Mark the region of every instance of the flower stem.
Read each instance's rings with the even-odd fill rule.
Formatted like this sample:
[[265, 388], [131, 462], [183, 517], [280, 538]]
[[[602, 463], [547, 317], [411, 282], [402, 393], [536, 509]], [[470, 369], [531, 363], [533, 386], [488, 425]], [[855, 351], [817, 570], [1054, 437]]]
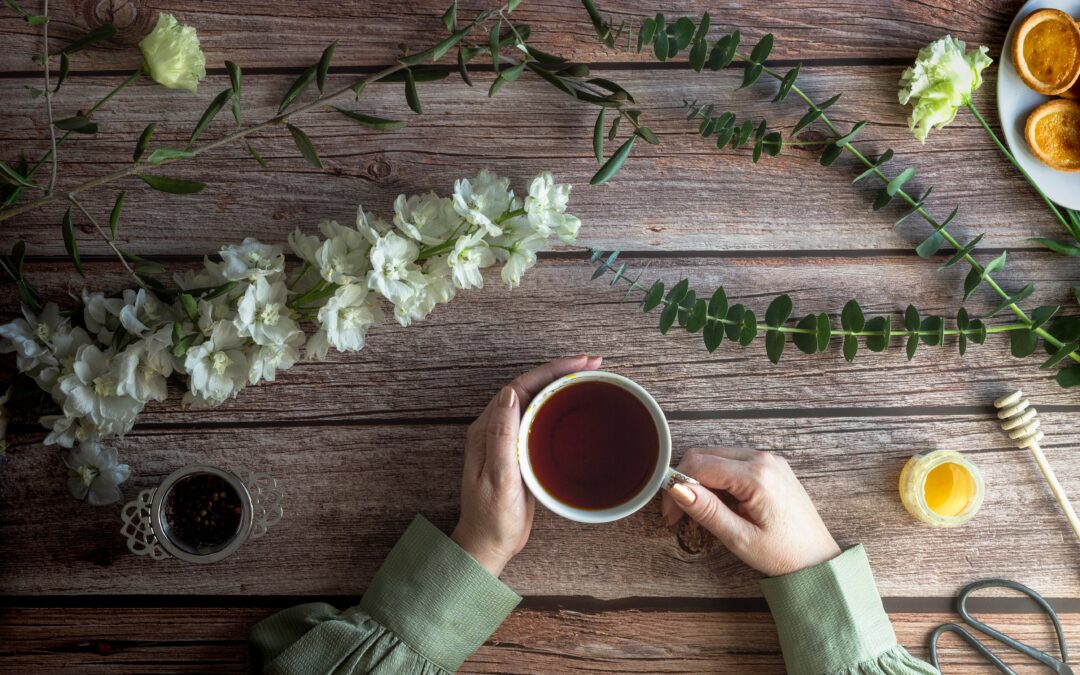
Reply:
[[113, 250], [126, 270], [141, 287], [150, 290], [141, 278], [130, 265], [123, 254], [92, 215], [88, 211], [72, 194], [66, 194], [66, 199], [84, 215], [96, 229], [102, 238]]
[[52, 93], [50, 83], [50, 59], [48, 29], [49, 24], [48, 15], [48, 0], [44, 0], [42, 12], [46, 19], [42, 26], [43, 52], [44, 92], [47, 114], [47, 121], [49, 130], [52, 161], [51, 168], [51, 174], [46, 195], [51, 196], [54, 192], [58, 174], [58, 160], [56, 130], [54, 124], [52, 101]]

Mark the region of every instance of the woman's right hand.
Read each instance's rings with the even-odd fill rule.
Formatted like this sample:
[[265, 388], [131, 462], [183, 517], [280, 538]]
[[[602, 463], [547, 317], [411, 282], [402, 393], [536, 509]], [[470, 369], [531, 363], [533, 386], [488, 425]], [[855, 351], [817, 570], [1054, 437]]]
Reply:
[[[784, 459], [775, 454], [744, 449], [715, 448], [688, 450], [678, 467], [680, 471], [700, 481], [702, 485], [676, 483], [663, 497], [662, 511], [666, 524], [673, 525], [685, 514], [711, 532], [733, 553], [747, 564], [769, 576], [778, 576], [798, 571], [837, 557], [841, 551], [818, 514], [811, 500]], [[732, 508], [709, 488], [727, 492], [738, 504]]]

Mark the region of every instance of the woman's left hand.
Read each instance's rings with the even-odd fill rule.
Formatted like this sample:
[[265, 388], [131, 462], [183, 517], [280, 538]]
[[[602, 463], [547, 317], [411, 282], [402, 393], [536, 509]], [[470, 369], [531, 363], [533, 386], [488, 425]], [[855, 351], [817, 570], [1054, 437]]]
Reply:
[[539, 391], [556, 379], [570, 373], [599, 368], [602, 358], [583, 356], [558, 359], [520, 376], [500, 391], [477, 420], [468, 429], [462, 485], [462, 503], [460, 519], [450, 538], [495, 576], [499, 576], [506, 563], [524, 547], [531, 531], [535, 503], [521, 477], [516, 450], [520, 419], [526, 406]]

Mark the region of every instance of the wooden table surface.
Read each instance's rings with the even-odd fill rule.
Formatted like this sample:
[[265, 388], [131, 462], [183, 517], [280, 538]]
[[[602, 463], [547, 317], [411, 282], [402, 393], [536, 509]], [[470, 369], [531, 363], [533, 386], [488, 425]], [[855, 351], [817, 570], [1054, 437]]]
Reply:
[[[923, 351], [909, 364], [900, 349], [847, 364], [837, 350], [770, 365], [759, 342], [745, 351], [726, 343], [709, 356], [696, 336], [658, 334], [654, 321], [591, 275], [580, 255], [566, 248], [547, 254], [514, 292], [490, 274], [484, 290], [467, 292], [408, 330], [391, 323], [373, 329], [365, 351], [298, 366], [217, 409], [185, 412], [176, 397], [147, 409], [120, 448], [136, 474], [124, 487], [126, 499], [188, 462], [263, 468], [283, 481], [286, 517], [268, 536], [211, 568], [135, 558], [119, 534], [119, 506], [92, 508], [69, 498], [61, 464], [28, 416], [13, 428], [8, 461], [0, 472], [0, 671], [26, 673], [77, 667], [80, 672], [233, 671], [244, 669], [248, 627], [280, 608], [311, 599], [353, 604], [416, 511], [448, 530], [456, 519], [464, 428], [503, 382], [553, 356], [589, 352], [651, 390], [670, 417], [677, 455], [692, 445], [750, 445], [779, 452], [792, 463], [840, 544], [865, 543], [900, 641], [922, 657], [930, 628], [952, 617], [950, 599], [967, 582], [990, 576], [1017, 579], [1055, 600], [1074, 645], [1080, 645], [1080, 549], [1028, 455], [1007, 445], [989, 410], [992, 399], [1021, 385], [1044, 413], [1045, 449], [1073, 500], [1080, 499], [1080, 462], [1075, 462], [1080, 394], [1059, 389], [1034, 360], [1015, 361], [1000, 338], [959, 357], [953, 348]], [[525, 1], [514, 15], [533, 26], [534, 45], [588, 64], [633, 92], [663, 145], [641, 146], [614, 182], [591, 188], [593, 111], [527, 75], [489, 100], [490, 71], [476, 73], [472, 90], [455, 77], [421, 87], [426, 112], [395, 133], [370, 133], [329, 111], [306, 115], [303, 126], [322, 152], [323, 171], [303, 162], [284, 128], [260, 134], [253, 142], [271, 166], [261, 171], [238, 145], [170, 173], [209, 181], [195, 196], [164, 196], [130, 179], [120, 239], [133, 252], [184, 267], [247, 235], [282, 243], [289, 231], [330, 218], [349, 223], [358, 204], [386, 214], [396, 194], [450, 189], [454, 179], [486, 167], [522, 183], [541, 169], [575, 185], [570, 207], [584, 222], [580, 244], [622, 249], [668, 282], [687, 274], [700, 289], [723, 283], [733, 298], [756, 307], [785, 291], [801, 312], [838, 312], [854, 296], [868, 312], [900, 312], [908, 303], [949, 316], [957, 310], [964, 268], [941, 271], [912, 252], [928, 231], [912, 219], [893, 229], [896, 214], [870, 211], [874, 187], [850, 184], [858, 170], [848, 159], [822, 170], [812, 152], [795, 150], [753, 166], [745, 152], [715, 152], [685, 120], [682, 98], [710, 100], [789, 130], [803, 111], [794, 101], [770, 105], [771, 83], [734, 93], [740, 70], [698, 75], [684, 66], [602, 49], [576, 0]], [[462, 670], [469, 672], [780, 672], [784, 666], [755, 575], [699, 530], [666, 531], [656, 501], [634, 516], [606, 526], [584, 526], [538, 512], [530, 544], [505, 571], [505, 581], [525, 597], [523, 604]], [[1067, 302], [1077, 262], [1036, 249], [1026, 238], [1058, 235], [1058, 225], [966, 112], [923, 146], [912, 138], [896, 99], [897, 77], [921, 46], [949, 32], [998, 55], [1019, 0], [779, 0], [722, 5], [694, 0], [663, 8], [669, 14], [711, 12], [714, 26], [776, 36], [773, 60], [803, 63], [801, 82], [817, 100], [844, 91], [833, 117], [844, 125], [871, 119], [859, 138], [870, 155], [888, 146], [919, 171], [913, 186], [934, 185], [938, 216], [962, 204], [953, 232], [969, 237], [985, 231], [979, 259], [1009, 249], [1010, 266], [998, 277], [1009, 290], [1035, 281], [1031, 305]], [[63, 42], [108, 19], [121, 29], [113, 39], [78, 55], [55, 105], [61, 117], [98, 98], [137, 65], [136, 43], [165, 9], [198, 28], [211, 72], [195, 97], [139, 81], [98, 113], [101, 131], [62, 148], [62, 186], [125, 166], [139, 131], [154, 120], [162, 143], [179, 144], [214, 94], [226, 86], [225, 58], [243, 66], [246, 117], [267, 119], [290, 82], [333, 39], [340, 39], [330, 79], [343, 82], [393, 59], [399, 41], [418, 46], [438, 31], [445, 2], [150, 2], [55, 2], [51, 33]], [[980, 515], [959, 530], [934, 530], [908, 517], [896, 495], [899, 470], [910, 454], [935, 447], [965, 450], [986, 474], [987, 497]], [[23, 88], [37, 85], [38, 32], [5, 11], [0, 20], [0, 159], [45, 149], [44, 106]], [[63, 258], [59, 208], [44, 208], [0, 225], [0, 249], [24, 238], [30, 247], [27, 274], [48, 298], [60, 300], [83, 283]], [[1016, 597], [986, 604], [1007, 631], [1050, 650], [1048, 623]], [[126, 280], [102, 243], [86, 232], [79, 235], [91, 285], [116, 290]], [[384, 84], [365, 93], [366, 110], [406, 115], [400, 87]], [[945, 672], [986, 672], [971, 652], [949, 641]], [[618, 19], [650, 15], [662, 7], [639, 0], [602, 3]], [[996, 125], [992, 68], [978, 104]], [[107, 214], [114, 190], [87, 193], [87, 208]], [[967, 304], [974, 314], [991, 308], [996, 298], [983, 289]], [[10, 283], [0, 287], [4, 316], [13, 316], [17, 298]], [[207, 133], [227, 131], [226, 114]], [[469, 0], [463, 16], [483, 7]]]

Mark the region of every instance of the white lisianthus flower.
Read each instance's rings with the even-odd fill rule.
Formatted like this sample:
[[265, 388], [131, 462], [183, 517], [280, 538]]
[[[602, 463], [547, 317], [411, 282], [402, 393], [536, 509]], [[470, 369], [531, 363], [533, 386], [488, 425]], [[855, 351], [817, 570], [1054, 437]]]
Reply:
[[252, 281], [260, 277], [276, 275], [282, 273], [284, 269], [284, 257], [280, 246], [263, 244], [254, 238], [249, 237], [244, 239], [241, 245], [230, 245], [222, 247], [220, 253], [224, 266], [221, 271], [225, 279], [234, 281], [243, 280]]
[[394, 224], [409, 237], [418, 242], [428, 246], [440, 243], [449, 237], [462, 221], [456, 210], [452, 199], [439, 197], [433, 191], [425, 194], [409, 196], [402, 194], [397, 197], [394, 204]]
[[304, 342], [305, 336], [302, 331], [298, 330], [289, 336], [280, 344], [273, 344], [263, 345], [249, 353], [249, 384], [254, 385], [263, 380], [272, 382], [276, 380], [276, 375], [278, 368], [284, 370], [292, 367], [300, 358], [299, 348]]
[[382, 312], [378, 305], [378, 300], [370, 295], [368, 288], [360, 284], [348, 284], [340, 287], [319, 311], [317, 317], [319, 331], [312, 337], [307, 346], [308, 358], [324, 359], [330, 346], [340, 351], [358, 351], [364, 347], [368, 328], [382, 319]]
[[371, 270], [367, 273], [367, 286], [372, 290], [376, 290], [390, 301], [396, 303], [405, 299], [415, 292], [416, 288], [425, 285], [421, 269], [415, 263], [420, 251], [414, 242], [393, 232], [389, 232], [377, 239], [370, 253]]
[[932, 128], [942, 128], [953, 121], [960, 106], [966, 106], [982, 83], [981, 72], [993, 62], [987, 55], [988, 47], [982, 46], [975, 50], [965, 51], [965, 43], [948, 35], [920, 50], [914, 65], [903, 72], [900, 82], [899, 103], [912, 105], [912, 111], [908, 122], [917, 139], [924, 143]]
[[131, 473], [129, 465], [118, 463], [116, 449], [103, 447], [97, 440], [87, 440], [80, 443], [77, 448], [65, 451], [61, 454], [62, 460], [70, 471], [68, 485], [73, 496], [80, 500], [85, 500], [96, 507], [121, 501], [122, 497], [119, 485], [128, 479]]
[[480, 269], [493, 265], [496, 261], [494, 253], [484, 238], [485, 232], [481, 228], [473, 233], [459, 237], [455, 243], [454, 249], [447, 255], [447, 260], [454, 283], [460, 289], [483, 288], [483, 279]]
[[535, 265], [537, 261], [537, 252], [543, 249], [546, 243], [546, 238], [538, 234], [533, 234], [515, 242], [510, 245], [501, 272], [502, 279], [512, 288], [517, 288], [524, 273]]
[[359, 230], [346, 227], [334, 221], [325, 221], [318, 226], [326, 238], [314, 251], [313, 262], [318, 268], [323, 279], [333, 284], [345, 284], [362, 281], [370, 268], [368, 253], [371, 247], [367, 239]]
[[184, 398], [189, 403], [217, 405], [236, 395], [246, 384], [248, 379], [248, 359], [241, 340], [233, 323], [229, 321], [219, 321], [214, 325], [209, 339], [202, 343], [189, 349], [185, 357], [184, 366], [189, 376], [189, 395]]
[[471, 224], [482, 227], [490, 236], [498, 236], [502, 232], [501, 228], [496, 222], [501, 215], [515, 208], [513, 192], [509, 188], [509, 179], [499, 177], [482, 169], [474, 179], [460, 179], [455, 182], [453, 200], [454, 207], [458, 214]]
[[87, 418], [101, 436], [124, 435], [133, 425], [136, 417], [143, 407], [141, 402], [119, 390], [119, 369], [113, 354], [102, 351], [96, 345], [89, 344], [79, 347], [71, 372], [60, 377], [57, 385], [65, 397], [62, 406], [65, 416], [73, 418]]
[[139, 44], [146, 69], [153, 80], [169, 89], [182, 88], [196, 94], [198, 83], [206, 77], [205, 60], [195, 27], [178, 24], [173, 14], [161, 12], [153, 31], [143, 38]]
[[272, 283], [263, 278], [258, 278], [246, 289], [237, 306], [237, 315], [234, 322], [240, 336], [250, 337], [257, 345], [284, 344], [291, 336], [300, 331], [299, 325], [295, 322], [287, 305], [287, 290], [285, 284], [279, 281]]

